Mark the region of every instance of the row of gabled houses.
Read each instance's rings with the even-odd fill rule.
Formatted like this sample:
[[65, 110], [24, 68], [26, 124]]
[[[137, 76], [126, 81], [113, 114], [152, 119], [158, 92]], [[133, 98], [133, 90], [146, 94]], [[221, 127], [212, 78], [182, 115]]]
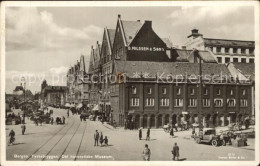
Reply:
[[188, 36], [188, 41], [182, 49], [174, 47], [169, 39], [162, 38], [158, 36], [152, 27], [152, 21], [130, 21], [122, 20], [119, 14], [115, 29], [104, 28], [102, 42], [97, 42], [91, 49], [89, 64], [86, 56], [81, 56], [79, 62], [69, 69], [67, 77], [68, 84], [68, 90], [67, 101], [87, 108], [96, 110], [97, 106], [99, 111], [107, 121], [115, 122], [120, 126], [124, 126], [131, 122], [135, 128], [144, 127], [158, 128], [166, 124], [173, 124], [185, 122], [193, 123], [198, 121], [199, 117], [204, 126], [222, 126], [241, 121], [248, 117], [253, 118], [255, 113], [254, 100], [255, 93], [254, 84], [254, 41], [245, 41], [204, 38], [196, 29], [192, 30], [192, 34]]

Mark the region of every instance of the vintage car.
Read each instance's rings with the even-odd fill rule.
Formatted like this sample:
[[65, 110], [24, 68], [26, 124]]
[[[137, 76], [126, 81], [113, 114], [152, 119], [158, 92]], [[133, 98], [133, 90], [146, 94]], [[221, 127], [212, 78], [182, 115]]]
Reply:
[[221, 144], [221, 140], [219, 135], [216, 135], [216, 130], [213, 128], [202, 128], [204, 129], [200, 130], [198, 134], [195, 134], [194, 139], [198, 144], [203, 143], [201, 142], [212, 144], [210, 145], [217, 146]]

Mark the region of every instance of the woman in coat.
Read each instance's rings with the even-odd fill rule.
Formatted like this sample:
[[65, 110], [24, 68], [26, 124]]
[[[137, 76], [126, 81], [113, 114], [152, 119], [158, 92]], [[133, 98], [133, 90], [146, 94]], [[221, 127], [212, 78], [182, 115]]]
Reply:
[[104, 142], [102, 131], [100, 137], [100, 142], [102, 148], [103, 140]]

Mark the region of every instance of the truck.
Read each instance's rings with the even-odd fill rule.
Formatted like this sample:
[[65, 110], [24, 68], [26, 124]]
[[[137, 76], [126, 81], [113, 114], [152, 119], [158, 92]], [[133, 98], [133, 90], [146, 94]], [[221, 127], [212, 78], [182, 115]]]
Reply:
[[215, 146], [221, 145], [222, 142], [219, 135], [216, 135], [216, 130], [213, 128], [204, 128], [200, 130], [198, 134], [195, 134], [194, 139], [198, 144], [202, 143], [206, 143], [211, 144], [211, 145], [217, 147]]

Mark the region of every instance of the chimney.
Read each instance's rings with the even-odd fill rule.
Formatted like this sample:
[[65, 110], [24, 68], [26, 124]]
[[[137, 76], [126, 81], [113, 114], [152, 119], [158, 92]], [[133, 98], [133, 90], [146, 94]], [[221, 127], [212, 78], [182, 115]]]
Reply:
[[118, 19], [122, 18], [121, 17], [120, 13], [119, 15], [118, 13]]
[[198, 34], [198, 29], [192, 29], [192, 34], [195, 35], [193, 34]]
[[137, 20], [137, 22], [140, 22], [140, 20]]
[[147, 26], [151, 28], [152, 26], [152, 21], [147, 21], [146, 19], [145, 23]]

